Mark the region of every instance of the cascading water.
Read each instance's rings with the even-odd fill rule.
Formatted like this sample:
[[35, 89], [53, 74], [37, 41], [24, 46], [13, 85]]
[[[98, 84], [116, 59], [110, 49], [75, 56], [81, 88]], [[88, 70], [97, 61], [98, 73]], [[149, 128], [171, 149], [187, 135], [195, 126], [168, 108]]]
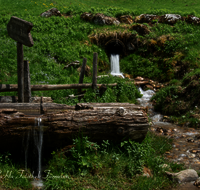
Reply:
[[[41, 163], [42, 147], [43, 141], [43, 131], [42, 126], [41, 124], [42, 120], [41, 118], [37, 118], [36, 121], [36, 125], [35, 125], [33, 133], [34, 137], [34, 143], [37, 149], [38, 155], [38, 165], [37, 169], [38, 173], [38, 178], [41, 179], [41, 174], [42, 170]], [[37, 127], [39, 128], [36, 128]]]
[[160, 122], [163, 118], [164, 117], [160, 114], [153, 111], [153, 107], [151, 103], [150, 102], [151, 97], [156, 93], [152, 90], [143, 91], [141, 87], [138, 88], [140, 89], [138, 89], [143, 96], [142, 97], [137, 99], [141, 106], [148, 107], [149, 111], [148, 112], [151, 119], [153, 123]]
[[123, 78], [125, 77], [121, 74], [123, 73], [120, 73], [119, 57], [119, 55], [117, 54], [111, 54], [111, 59], [110, 57], [111, 61], [111, 75], [116, 76], [122, 76]]
[[43, 134], [42, 119], [40, 118], [35, 118], [35, 125], [33, 126], [26, 126], [30, 129], [24, 134], [23, 138], [23, 142], [22, 140], [24, 150], [25, 158], [25, 167], [26, 171], [29, 167], [32, 174], [32, 178], [38, 180], [34, 180], [31, 182], [34, 187], [39, 187], [37, 188], [43, 187], [42, 174], [42, 164], [41, 160], [42, 156]]

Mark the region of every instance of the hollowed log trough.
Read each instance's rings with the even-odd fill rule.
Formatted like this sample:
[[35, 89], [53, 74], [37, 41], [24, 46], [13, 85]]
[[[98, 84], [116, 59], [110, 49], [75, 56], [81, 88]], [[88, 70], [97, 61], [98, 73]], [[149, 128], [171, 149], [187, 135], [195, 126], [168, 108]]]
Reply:
[[147, 115], [143, 107], [134, 104], [124, 103], [81, 103], [74, 106], [70, 106], [61, 104], [51, 103], [0, 103], [0, 149], [3, 150], [18, 149], [23, 146], [22, 142], [26, 135], [28, 130], [33, 130], [34, 127], [37, 127], [37, 119], [38, 117], [42, 119], [43, 133], [43, 149], [49, 149], [53, 150], [58, 149], [67, 145], [76, 137], [79, 135], [89, 136], [91, 140], [95, 142], [103, 140], [110, 140], [119, 141], [125, 139], [129, 139], [137, 141], [142, 141], [145, 137], [149, 127]]

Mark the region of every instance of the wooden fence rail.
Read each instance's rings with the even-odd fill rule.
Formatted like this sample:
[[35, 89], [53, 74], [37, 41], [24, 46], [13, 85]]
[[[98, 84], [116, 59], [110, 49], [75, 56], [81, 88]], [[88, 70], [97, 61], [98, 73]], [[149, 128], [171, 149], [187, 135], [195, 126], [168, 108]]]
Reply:
[[[60, 85], [62, 84], [54, 85], [31, 85], [31, 91], [43, 91], [54, 90], [71, 89], [77, 89], [88, 88], [92, 87], [92, 83], [87, 83], [83, 84], [68, 84]], [[18, 85], [16, 84], [0, 84], [0, 92], [7, 92], [14, 91], [18, 91]], [[117, 83], [112, 83], [114, 84], [108, 84], [108, 86], [112, 87], [117, 86]], [[97, 87], [99, 87], [103, 84], [97, 84]]]

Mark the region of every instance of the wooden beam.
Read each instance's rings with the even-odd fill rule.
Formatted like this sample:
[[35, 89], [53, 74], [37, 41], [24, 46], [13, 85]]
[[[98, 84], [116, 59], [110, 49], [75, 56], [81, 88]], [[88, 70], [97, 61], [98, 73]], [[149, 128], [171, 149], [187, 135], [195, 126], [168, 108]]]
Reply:
[[23, 44], [19, 42], [17, 42], [17, 65], [18, 81], [18, 101], [20, 102], [24, 102], [24, 69], [23, 54]]
[[[88, 88], [92, 87], [92, 84], [90, 83], [86, 83], [88, 84], [68, 84], [60, 85], [62, 84], [54, 85], [31, 85], [31, 91], [41, 91], [56, 90], [71, 89], [75, 89]], [[16, 84], [0, 84], [0, 92], [7, 92], [14, 91], [18, 91], [18, 85]], [[112, 87], [117, 86], [117, 83], [112, 83], [114, 84], [108, 84], [108, 86]], [[99, 87], [103, 84], [97, 84], [97, 87]]]
[[[79, 84], [83, 84], [83, 82], [85, 71], [85, 67], [87, 62], [87, 58], [83, 58], [83, 62], [82, 66], [79, 80]], [[81, 89], [80, 88], [79, 93], [81, 93]]]
[[25, 102], [29, 103], [30, 102], [31, 94], [30, 77], [29, 64], [29, 63], [28, 61], [24, 61], [24, 102]]

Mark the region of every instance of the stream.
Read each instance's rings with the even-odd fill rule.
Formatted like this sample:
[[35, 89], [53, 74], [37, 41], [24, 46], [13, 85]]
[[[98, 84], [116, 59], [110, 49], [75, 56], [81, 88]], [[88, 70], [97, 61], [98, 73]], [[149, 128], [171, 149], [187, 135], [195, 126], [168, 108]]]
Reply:
[[[173, 143], [172, 147], [173, 147], [170, 151], [166, 152], [164, 156], [170, 161], [173, 162], [180, 164], [184, 164], [185, 168], [188, 169], [193, 169], [197, 171], [197, 172], [200, 171], [200, 131], [199, 129], [189, 128], [181, 126], [181, 127], [177, 125], [163, 121], [164, 116], [160, 114], [155, 112], [152, 105], [150, 101], [151, 97], [156, 93], [152, 90], [143, 91], [141, 87], [139, 87], [140, 94], [144, 94], [142, 98], [137, 99], [141, 106], [148, 107], [148, 113], [152, 121], [152, 124], [149, 130], [159, 135], [165, 136], [165, 137], [173, 139]], [[192, 183], [186, 183], [174, 189], [175, 190], [198, 189], [197, 187], [193, 185], [193, 181]]]

